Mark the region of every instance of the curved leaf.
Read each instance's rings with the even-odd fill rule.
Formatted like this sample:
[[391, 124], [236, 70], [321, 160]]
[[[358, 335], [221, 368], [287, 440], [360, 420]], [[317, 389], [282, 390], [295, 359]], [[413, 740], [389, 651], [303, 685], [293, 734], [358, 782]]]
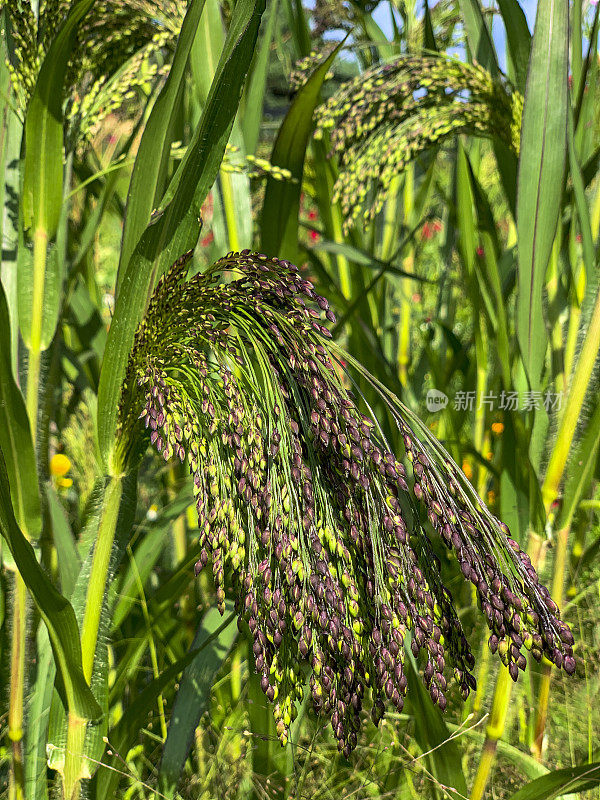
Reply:
[[31, 538], [40, 535], [42, 524], [35, 456], [28, 417], [23, 397], [13, 378], [11, 359], [11, 337], [9, 311], [2, 284], [0, 284], [0, 447], [4, 455], [9, 484], [14, 505], [14, 512], [19, 524]]
[[99, 386], [98, 409], [98, 437], [101, 454], [109, 471], [122, 469], [121, 457], [114, 453], [119, 399], [129, 354], [133, 344], [136, 329], [155, 281], [182, 253], [196, 245], [201, 225], [200, 208], [217, 175], [237, 110], [243, 81], [253, 54], [265, 0], [239, 0], [236, 5], [226, 41], [201, 120], [183, 160], [173, 178], [161, 205], [160, 212], [146, 230], [136, 248], [124, 275], [108, 337]]
[[227, 616], [223, 620], [216, 608], [209, 609], [203, 618], [194, 638], [192, 649], [198, 653], [184, 671], [173, 707], [166, 741], [164, 747], [160, 770], [161, 789], [166, 793], [173, 793], [180, 777], [193, 740], [194, 732], [209, 701], [211, 688], [215, 675], [230, 651], [238, 632], [232, 602], [227, 602], [226, 607]]
[[553, 800], [568, 793], [587, 791], [600, 785], [600, 764], [599, 762], [555, 770], [527, 784], [511, 796], [509, 800]]
[[163, 163], [170, 156], [171, 139], [170, 132], [172, 116], [179, 96], [190, 50], [195, 37], [201, 15], [205, 4], [205, 0], [192, 0], [186, 13], [168, 77], [153, 107], [143, 132], [130, 180], [117, 277], [116, 293], [117, 295], [129, 260], [141, 236], [149, 223], [152, 210], [158, 204], [164, 187], [160, 185], [160, 177], [163, 173]]
[[63, 135], [62, 112], [63, 87], [67, 67], [71, 52], [76, 40], [77, 27], [93, 5], [94, 0], [79, 0], [73, 6], [64, 24], [52, 42], [42, 64], [29, 105], [25, 125], [25, 167], [23, 191], [24, 228], [44, 229], [49, 239], [53, 237], [58, 225], [62, 203], [63, 183]]
[[315, 108], [319, 100], [321, 87], [332, 62], [340, 48], [341, 43], [315, 71], [297, 94], [280, 128], [272, 151], [271, 164], [291, 171], [292, 180], [275, 180], [270, 174], [267, 182], [261, 217], [261, 248], [267, 255], [284, 257], [292, 261], [297, 260], [298, 219], [301, 188], [306, 150], [312, 129], [312, 119]]
[[79, 631], [73, 609], [69, 602], [51, 583], [39, 565], [32, 547], [19, 529], [13, 513], [4, 457], [0, 449], [0, 532], [6, 541], [19, 571], [35, 601], [41, 616], [47, 626], [60, 679], [60, 689], [69, 711], [83, 719], [96, 720], [102, 716], [101, 710], [84, 678]]

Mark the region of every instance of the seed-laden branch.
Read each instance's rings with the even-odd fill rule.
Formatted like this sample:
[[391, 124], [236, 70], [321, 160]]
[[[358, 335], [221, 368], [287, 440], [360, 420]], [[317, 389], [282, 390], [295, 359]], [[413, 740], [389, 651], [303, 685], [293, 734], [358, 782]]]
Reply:
[[[182, 24], [185, 8], [174, 0], [98, 0], [81, 23], [77, 40], [68, 68], [65, 84], [66, 105], [65, 110], [67, 143], [70, 149], [84, 145], [95, 133], [100, 122], [117, 109], [129, 111], [130, 102], [138, 88], [155, 78], [158, 72], [158, 55], [174, 48]], [[64, 21], [72, 5], [70, 0], [40, 0], [37, 16], [29, 0], [6, 4], [7, 19], [13, 44], [9, 67], [12, 85], [20, 109], [24, 114], [34, 88], [41, 64], [58, 30]]]
[[483, 67], [443, 56], [425, 56], [403, 56], [367, 71], [347, 83], [318, 109], [316, 137], [330, 131], [332, 150], [340, 159], [340, 173], [334, 188], [334, 202], [340, 201], [347, 229], [353, 226], [361, 213], [368, 223], [381, 209], [392, 180], [419, 154], [429, 147], [441, 144], [456, 133], [466, 133], [499, 139], [518, 155], [523, 97], [507, 83], [493, 78]]
[[[266, 697], [272, 702], [279, 740], [285, 745], [308, 670], [314, 709], [328, 716], [340, 749], [347, 757], [356, 745], [365, 693], [371, 692], [373, 721], [380, 721], [387, 701], [401, 711], [406, 690], [405, 643], [417, 657], [423, 652], [423, 677], [433, 701], [444, 709], [450, 668], [464, 698], [474, 686], [474, 659], [447, 589], [440, 580], [440, 566], [425, 528], [435, 530], [456, 553], [463, 575], [474, 584], [490, 632], [490, 648], [499, 654], [514, 680], [525, 665], [524, 646], [539, 660], [543, 654], [569, 674], [575, 670], [572, 635], [526, 555], [509, 536], [508, 529], [490, 514], [448, 455], [407, 408], [363, 370], [388, 405], [402, 435], [409, 472], [387, 445], [377, 422], [361, 412], [346, 386], [338, 349], [322, 319], [335, 320], [328, 304], [292, 264], [245, 251], [226, 255], [206, 272], [185, 280], [188, 253], [160, 280], [136, 335], [120, 406], [121, 439], [134, 442], [141, 417], [152, 443], [165, 458], [187, 461], [193, 478], [202, 549], [196, 572], [211, 564], [219, 610], [223, 613], [226, 584], [232, 583], [240, 622], [251, 631], [255, 663]], [[420, 509], [425, 509], [428, 522], [421, 522]]]

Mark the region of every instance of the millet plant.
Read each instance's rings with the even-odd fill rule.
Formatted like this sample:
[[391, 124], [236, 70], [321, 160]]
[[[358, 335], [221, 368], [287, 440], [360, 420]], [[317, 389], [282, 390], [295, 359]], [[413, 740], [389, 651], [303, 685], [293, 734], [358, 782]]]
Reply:
[[194, 485], [201, 551], [196, 573], [211, 563], [219, 611], [224, 613], [226, 575], [231, 571], [240, 623], [249, 624], [256, 667], [265, 696], [272, 702], [280, 741], [286, 745], [297, 702], [303, 698], [304, 663], [312, 668], [309, 685], [315, 710], [328, 715], [339, 747], [347, 758], [356, 746], [364, 695], [371, 688], [373, 721], [383, 717], [385, 698], [400, 712], [408, 683], [403, 668], [406, 644], [416, 658], [424, 651], [423, 677], [434, 702], [446, 708], [447, 659], [464, 700], [476, 683], [471, 672], [475, 662], [449, 594], [440, 579], [439, 565], [420, 517], [421, 506], [430, 525], [456, 553], [463, 575], [472, 582], [491, 633], [489, 647], [507, 665], [513, 681], [526, 666], [524, 647], [539, 661], [544, 655], [569, 674], [574, 673], [573, 639], [547, 589], [540, 585], [529, 558], [482, 503], [448, 455], [434, 440], [422, 441], [398, 399], [381, 389], [403, 438], [405, 455], [412, 468], [411, 487], [401, 457], [391, 452], [375, 420], [361, 413], [335, 367], [344, 353], [331, 346], [320, 314], [336, 322], [328, 303], [291, 263], [246, 251], [229, 254], [208, 270], [185, 282], [185, 267], [192, 254], [181, 257], [159, 282], [135, 338], [120, 403], [119, 441], [134, 446], [137, 432], [131, 421], [141, 418], [153, 444], [166, 460], [187, 458]]
[[[497, 337], [502, 388], [551, 386], [561, 344], [559, 298], [572, 298], [574, 327], [562, 380], [570, 391], [547, 464], [540, 459], [547, 427], [541, 414], [507, 416], [522, 468], [511, 467], [509, 486], [527, 487], [531, 542], [556, 521], [555, 504], [600, 342], [600, 316], [586, 216], [585, 187], [567, 118], [566, 19], [556, 4], [553, 40], [543, 24], [552, 3], [540, 0], [538, 37], [511, 53], [511, 75], [503, 76], [485, 48], [487, 25], [477, 1], [424, 7], [402, 4], [403, 35], [381, 45], [369, 3], [345, 8], [344, 24], [351, 25], [361, 73], [320, 105], [321, 91], [342, 45], [311, 55], [310, 27], [301, 4], [275, 2], [192, 0], [186, 5], [146, 0], [46, 2], [1, 4], [3, 218], [0, 299], [0, 531], [3, 537], [0, 660], [6, 681], [7, 745], [0, 760], [11, 800], [115, 798], [127, 783], [127, 796], [200, 796], [188, 763], [208, 775], [202, 712], [237, 724], [227, 743], [234, 762], [243, 762], [242, 730], [254, 738], [251, 777], [239, 772], [239, 796], [260, 797], [254, 776], [268, 776], [274, 795], [291, 796], [290, 776], [268, 750], [271, 735], [293, 755], [307, 702], [350, 771], [364, 755], [361, 741], [376, 730], [364, 722], [410, 718], [446, 735], [440, 711], [472, 700], [476, 662], [468, 637], [478, 618], [486, 632], [478, 672], [486, 682], [489, 652], [499, 655], [498, 683], [472, 797], [482, 797], [496, 750], [498, 719], [512, 685], [527, 666], [546, 698], [551, 664], [571, 678], [581, 662], [570, 626], [561, 618], [563, 573], [558, 565], [551, 592], [538, 577], [541, 550], [523, 538], [517, 513], [509, 526], [481, 500], [487, 487], [483, 466], [470, 485], [448, 419], [436, 429], [413, 409], [424, 379], [411, 361], [410, 291], [437, 281], [417, 274], [415, 238], [440, 146], [455, 159], [448, 193], [473, 326], [478, 398], [487, 387], [486, 342]], [[539, 117], [541, 89], [525, 87], [523, 60], [540, 76], [543, 49], [556, 55], [557, 114], [546, 121], [548, 142], [564, 121], [563, 158], [552, 158], [546, 214], [509, 180], [533, 186], [540, 160], [531, 122]], [[470, 141], [487, 139], [508, 159], [501, 185], [517, 215], [520, 254], [500, 273], [498, 240]], [[287, 110], [269, 154], [262, 138], [262, 111], [273, 50], [282, 47], [284, 63], [297, 63]], [[89, 439], [85, 503], [67, 495], [63, 431], [74, 427]], [[119, 221], [110, 314], [103, 307], [95, 257], [106, 218]], [[598, 417], [560, 517], [561, 554], [597, 450]], [[576, 220], [582, 232], [585, 270], [559, 277], [560, 236], [576, 244]], [[457, 19], [464, 17], [471, 62], [437, 53], [436, 41], [451, 46]], [[98, 140], [115, 118], [128, 130], [106, 164], [98, 157]], [[299, 222], [307, 199], [320, 228], [307, 246]], [[441, 767], [432, 779], [454, 798], [467, 790]], [[318, 36], [329, 25], [329, 5], [318, 2], [313, 21]], [[155, 775], [139, 738], [161, 747]], [[560, 185], [569, 129], [572, 182]], [[581, 64], [575, 113], [584, 115], [584, 68]], [[474, 424], [473, 450], [484, 451], [483, 418]], [[506, 311], [515, 284], [520, 292], [514, 327]], [[545, 296], [555, 319], [546, 353]], [[425, 758], [449, 743], [418, 741]], [[213, 228], [199, 244], [209, 196]], [[428, 342], [423, 348], [429, 376], [437, 365]], [[255, 236], [250, 211], [259, 205], [259, 230]], [[481, 233], [486, 269], [475, 258]], [[153, 520], [143, 504], [163, 505]], [[452, 289], [437, 306], [452, 307]], [[448, 341], [458, 340], [448, 315]]]

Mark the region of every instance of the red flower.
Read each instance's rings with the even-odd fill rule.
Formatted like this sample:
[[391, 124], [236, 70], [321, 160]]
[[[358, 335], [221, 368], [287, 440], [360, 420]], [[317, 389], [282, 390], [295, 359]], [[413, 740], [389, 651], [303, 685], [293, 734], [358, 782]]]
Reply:
[[422, 228], [421, 233], [421, 240], [430, 240], [433, 236], [433, 226], [429, 222], [425, 222]]
[[484, 256], [484, 251], [483, 247], [479, 246], [476, 251], [477, 256], [482, 257]]
[[427, 221], [423, 224], [421, 231], [421, 240], [429, 240], [431, 239], [442, 230], [442, 225], [441, 221], [436, 219], [431, 222]]

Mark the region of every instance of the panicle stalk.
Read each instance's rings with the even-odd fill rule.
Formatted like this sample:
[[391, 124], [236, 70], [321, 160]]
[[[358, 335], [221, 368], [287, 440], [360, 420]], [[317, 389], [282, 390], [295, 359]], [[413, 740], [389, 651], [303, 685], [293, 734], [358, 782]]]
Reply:
[[[430, 538], [434, 531], [455, 553], [465, 578], [471, 580], [490, 631], [489, 648], [498, 653], [513, 679], [526, 667], [525, 647], [539, 660], [544, 655], [571, 675], [575, 668], [572, 634], [528, 559], [504, 526], [488, 511], [452, 460], [415, 416], [331, 340], [325, 321], [336, 321], [328, 303], [291, 263], [245, 251], [227, 254], [206, 272], [185, 280], [189, 252], [160, 280], [137, 332], [128, 366], [119, 415], [122, 442], [135, 441], [141, 418], [151, 442], [165, 459], [187, 462], [193, 478], [201, 551], [195, 572], [211, 566], [219, 609], [223, 614], [226, 588], [232, 585], [240, 624], [249, 626], [255, 663], [265, 695], [272, 704], [279, 738], [284, 745], [304, 691], [303, 672], [312, 669], [309, 685], [315, 710], [329, 717], [339, 748], [347, 757], [356, 745], [365, 694], [370, 691], [373, 721], [380, 721], [387, 702], [401, 711], [407, 686], [404, 664], [406, 644], [422, 660], [423, 679], [434, 702], [445, 708], [448, 677], [453, 677], [465, 699], [474, 685], [474, 659], [440, 571]], [[374, 419], [360, 411], [338, 367], [342, 358], [371, 383], [386, 403], [403, 437], [404, 453], [393, 454]]]

